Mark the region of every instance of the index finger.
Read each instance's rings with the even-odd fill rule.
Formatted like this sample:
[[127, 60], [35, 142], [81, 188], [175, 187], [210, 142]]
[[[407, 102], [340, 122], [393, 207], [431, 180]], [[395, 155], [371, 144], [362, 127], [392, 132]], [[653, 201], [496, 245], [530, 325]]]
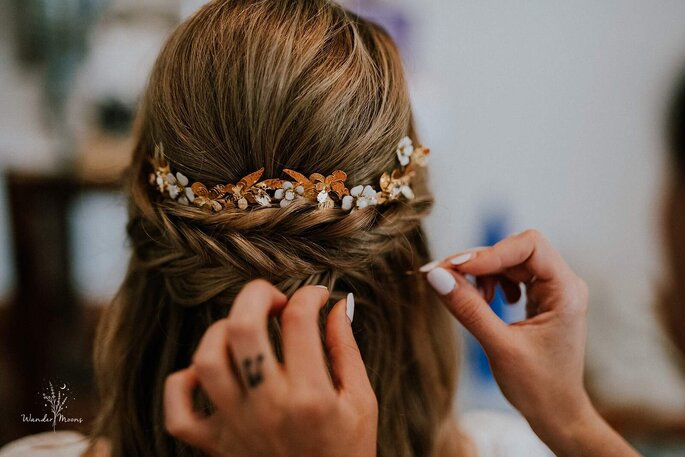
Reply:
[[[522, 282], [529, 282], [533, 280], [553, 281], [563, 279], [573, 272], [561, 256], [541, 233], [535, 230], [528, 230], [519, 234], [506, 238], [491, 247], [468, 253], [468, 260], [464, 260], [465, 254], [453, 258], [460, 263], [451, 267], [465, 274], [479, 275], [503, 274], [515, 281]], [[451, 263], [448, 258], [447, 263]]]

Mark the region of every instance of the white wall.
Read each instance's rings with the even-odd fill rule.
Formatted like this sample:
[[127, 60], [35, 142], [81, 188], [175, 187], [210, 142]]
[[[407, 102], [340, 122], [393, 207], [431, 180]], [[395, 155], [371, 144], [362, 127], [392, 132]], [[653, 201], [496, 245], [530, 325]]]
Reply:
[[413, 97], [425, 143], [432, 148], [432, 180], [438, 203], [428, 227], [436, 257], [442, 256], [479, 242], [480, 221], [490, 207], [505, 208], [512, 218], [512, 231], [532, 227], [542, 230], [592, 286], [590, 368], [600, 368], [600, 388], [609, 400], [634, 400], [683, 407], [685, 402], [669, 401], [685, 392], [681, 381], [669, 370], [657, 345], [660, 338], [650, 312], [655, 282], [662, 272], [657, 216], [663, 161], [661, 129], [663, 103], [679, 63], [685, 63], [685, 2], [622, 0], [584, 1], [431, 1], [406, 4], [421, 22], [417, 35], [422, 53], [407, 65], [413, 77]]

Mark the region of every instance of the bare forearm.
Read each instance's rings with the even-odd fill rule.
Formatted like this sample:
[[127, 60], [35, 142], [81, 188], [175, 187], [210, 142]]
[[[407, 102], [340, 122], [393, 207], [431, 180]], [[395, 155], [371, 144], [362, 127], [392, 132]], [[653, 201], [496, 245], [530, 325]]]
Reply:
[[598, 414], [594, 408], [590, 405], [579, 419], [571, 424], [550, 426], [546, 424], [538, 426], [531, 424], [538, 435], [558, 457], [639, 457], [640, 454], [636, 451]]

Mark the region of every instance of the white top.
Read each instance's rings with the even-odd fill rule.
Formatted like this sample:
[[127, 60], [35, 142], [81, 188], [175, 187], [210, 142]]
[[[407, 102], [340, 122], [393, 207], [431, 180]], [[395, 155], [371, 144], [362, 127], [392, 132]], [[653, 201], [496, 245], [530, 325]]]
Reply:
[[519, 415], [497, 411], [481, 410], [474, 410], [463, 413], [459, 418], [460, 429], [474, 441], [479, 457], [554, 457], [554, 455], [544, 443], [534, 433], [527, 422]]
[[78, 457], [88, 448], [88, 438], [77, 432], [71, 431], [50, 431], [27, 436], [12, 442], [0, 448], [0, 457]]
[[[496, 411], [472, 411], [463, 414], [459, 420], [460, 429], [472, 438], [476, 446], [479, 457], [554, 457], [550, 450], [540, 441], [527, 424], [520, 416]], [[10, 443], [0, 449], [0, 457], [79, 457], [86, 449], [88, 445], [88, 438], [74, 431], [50, 431], [25, 437]]]

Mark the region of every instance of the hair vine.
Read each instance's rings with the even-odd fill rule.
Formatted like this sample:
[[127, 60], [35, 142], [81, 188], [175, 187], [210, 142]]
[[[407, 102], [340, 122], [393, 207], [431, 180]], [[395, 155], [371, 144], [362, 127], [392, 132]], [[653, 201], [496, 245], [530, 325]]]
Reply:
[[410, 200], [414, 198], [411, 182], [417, 166], [424, 167], [430, 150], [423, 146], [415, 147], [409, 137], [405, 136], [398, 144], [395, 152], [399, 163], [398, 167], [382, 174], [377, 187], [369, 184], [353, 186], [350, 190], [345, 184], [348, 175], [342, 170], [337, 170], [327, 176], [319, 173], [313, 173], [308, 177], [301, 173], [290, 169], [283, 169], [283, 173], [290, 179], [275, 178], [263, 179], [264, 167], [245, 176], [236, 183], [219, 184], [209, 187], [200, 182], [195, 182], [191, 185], [188, 178], [180, 172], [174, 172], [164, 155], [163, 143], [156, 145], [153, 157], [150, 161], [154, 170], [149, 176], [150, 184], [165, 198], [170, 199], [184, 205], [192, 205], [216, 212], [236, 208], [243, 210], [253, 207], [286, 207], [298, 198], [317, 203], [318, 208], [331, 208], [338, 207], [346, 211], [384, 204], [402, 198]]

